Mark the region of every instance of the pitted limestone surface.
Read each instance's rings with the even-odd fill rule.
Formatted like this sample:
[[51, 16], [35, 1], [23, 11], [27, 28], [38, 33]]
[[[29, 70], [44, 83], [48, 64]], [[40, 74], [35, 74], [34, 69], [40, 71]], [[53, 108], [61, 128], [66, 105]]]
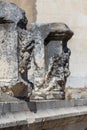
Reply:
[[67, 79], [67, 78], [70, 74], [69, 67], [69, 59], [71, 52], [69, 48], [67, 46], [67, 41], [72, 37], [73, 33], [66, 24], [62, 23], [39, 24], [32, 24], [31, 28], [28, 31], [26, 28], [27, 23], [27, 19], [25, 15], [25, 12], [14, 4], [12, 3], [1, 1], [0, 4], [0, 10], [1, 8], [0, 17], [0, 57], [1, 55], [0, 62], [0, 83], [1, 91], [6, 93], [12, 96], [21, 97], [28, 97], [31, 99], [47, 100], [54, 99], [65, 99], [65, 86]]

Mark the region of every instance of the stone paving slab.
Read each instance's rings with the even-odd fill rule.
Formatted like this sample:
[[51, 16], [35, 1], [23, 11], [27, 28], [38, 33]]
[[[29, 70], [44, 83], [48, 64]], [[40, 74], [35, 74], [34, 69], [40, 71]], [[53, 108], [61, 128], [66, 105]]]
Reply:
[[80, 120], [80, 116], [85, 116], [83, 115], [87, 116], [87, 107], [83, 107], [85, 106], [81, 107], [69, 108], [64, 108], [51, 110], [51, 109], [43, 111], [38, 111], [37, 113], [29, 112], [30, 111], [26, 112], [22, 112], [12, 113], [8, 113], [4, 115], [1, 115], [0, 118], [0, 128], [3, 128], [15, 126], [27, 125], [31, 125], [39, 123], [43, 123], [48, 121], [52, 121], [62, 119], [66, 119], [66, 121], [68, 117], [69, 118], [79, 117], [79, 121]]
[[[3, 99], [5, 99], [7, 97], [8, 97], [7, 101], [1, 101], [0, 104], [0, 128], [5, 128], [9, 127], [25, 125], [29, 125], [36, 124], [44, 122], [64, 119], [71, 118], [79, 117], [81, 116], [84, 121], [87, 117], [87, 100], [82, 99], [67, 101], [69, 100], [51, 100], [47, 101], [45, 100], [43, 101], [39, 100], [35, 101], [33, 100], [29, 102], [27, 102], [8, 96], [3, 94], [4, 98]], [[14, 99], [13, 101], [11, 100]]]

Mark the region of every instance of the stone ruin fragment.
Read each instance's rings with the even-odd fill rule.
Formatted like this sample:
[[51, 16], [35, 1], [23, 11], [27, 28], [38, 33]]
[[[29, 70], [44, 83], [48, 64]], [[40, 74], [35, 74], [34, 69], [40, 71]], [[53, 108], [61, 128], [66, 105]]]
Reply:
[[31, 54], [34, 46], [32, 40], [33, 40], [31, 34], [26, 30], [27, 20], [25, 13], [22, 9], [18, 8], [15, 4], [11, 3], [5, 2], [0, 1], [0, 83], [1, 91], [5, 92], [11, 95], [18, 97], [25, 97], [29, 95], [27, 94], [31, 94], [33, 83], [31, 83], [28, 79], [27, 74], [28, 70], [31, 60]]
[[1, 92], [5, 92], [10, 95], [12, 96], [19, 97], [29, 97], [31, 100], [36, 99], [42, 100], [51, 99], [64, 99], [65, 97], [65, 92], [64, 92], [67, 79], [67, 78], [70, 74], [69, 67], [69, 59], [71, 52], [69, 48], [67, 46], [67, 41], [72, 37], [73, 33], [69, 28], [68, 26], [62, 23], [39, 24], [32, 24], [30, 29], [28, 31], [26, 28], [27, 23], [27, 19], [25, 15], [25, 12], [14, 4], [13, 3], [3, 2], [1, 0], [0, 5], [0, 84]]
[[69, 59], [71, 52], [70, 50], [67, 46], [67, 41], [72, 37], [73, 33], [68, 27], [68, 26], [62, 23], [51, 23], [49, 24], [36, 24], [32, 25], [31, 29], [34, 35], [35, 46], [34, 47], [33, 54], [32, 58], [31, 63], [32, 64], [30, 70], [28, 71], [28, 75], [30, 79], [34, 84], [34, 89], [32, 92], [31, 99], [63, 99], [65, 98], [65, 94], [64, 89], [65, 91], [65, 86], [67, 79], [67, 78], [70, 74], [69, 67]]

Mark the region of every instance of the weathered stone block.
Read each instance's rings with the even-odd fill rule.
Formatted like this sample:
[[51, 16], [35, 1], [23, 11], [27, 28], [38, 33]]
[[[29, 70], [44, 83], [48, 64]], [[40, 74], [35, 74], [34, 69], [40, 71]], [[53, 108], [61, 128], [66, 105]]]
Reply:
[[14, 4], [7, 2], [0, 2], [0, 11], [1, 9], [0, 16], [0, 56], [1, 54], [0, 61], [0, 73], [1, 71], [0, 79], [0, 83], [1, 91], [5, 92], [10, 95], [22, 98], [23, 97], [30, 97], [31, 95], [31, 99], [64, 99], [65, 97], [65, 91], [64, 91], [67, 78], [70, 74], [69, 69], [69, 61], [70, 51], [68, 47], [67, 46], [67, 41], [72, 37], [73, 33], [68, 27], [68, 26], [62, 23], [41, 24], [33, 24], [30, 30], [26, 30], [27, 19], [23, 10], [19, 8]]
[[18, 78], [18, 55], [17, 57], [18, 53], [17, 55], [18, 40], [18, 35], [16, 30], [14, 29], [10, 30], [10, 28], [8, 29], [5, 28], [7, 27], [3, 24], [1, 24], [0, 27], [0, 84], [1, 88], [3, 86], [7, 86], [12, 84], [13, 83], [17, 82]]
[[[31, 70], [33, 71], [32, 73], [33, 77], [29, 74], [29, 77], [33, 81], [34, 85], [34, 89], [32, 93], [31, 99], [41, 99], [39, 100], [46, 99], [64, 99], [65, 97], [65, 93], [64, 91], [67, 78], [70, 74], [69, 67], [69, 62], [70, 50], [67, 46], [67, 41], [72, 37], [73, 33], [68, 27], [68, 26], [62, 23], [54, 23], [50, 24], [33, 24], [31, 28], [32, 32], [33, 32], [34, 36], [35, 45], [32, 58], [32, 63]], [[29, 69], [29, 73], [32, 72]]]
[[[0, 83], [1, 91], [11, 95], [14, 96], [28, 96], [28, 89], [30, 93], [30, 89], [31, 91], [30, 83], [27, 78], [26, 73], [27, 75], [27, 66], [29, 65], [28, 60], [30, 60], [30, 52], [32, 51], [28, 50], [32, 48], [28, 48], [27, 50], [27, 45], [28, 47], [32, 46], [28, 44], [30, 44], [28, 36], [29, 38], [30, 34], [26, 30], [27, 19], [25, 15], [25, 12], [14, 4], [12, 3], [1, 1], [0, 2], [0, 39]], [[26, 37], [23, 37], [24, 36]]]

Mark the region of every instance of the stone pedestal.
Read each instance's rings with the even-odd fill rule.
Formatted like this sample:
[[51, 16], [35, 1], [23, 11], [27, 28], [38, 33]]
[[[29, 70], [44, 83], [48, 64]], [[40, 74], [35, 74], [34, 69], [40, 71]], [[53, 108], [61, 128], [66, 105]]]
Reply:
[[[70, 50], [67, 46], [67, 41], [72, 37], [73, 33], [67, 26], [67, 25], [60, 23], [54, 23], [50, 24], [44, 24], [38, 25], [40, 24], [34, 24], [31, 29], [34, 34], [35, 46], [33, 53], [32, 60], [32, 66], [31, 68], [33, 77], [29, 76], [30, 79], [34, 79], [32, 80], [34, 83], [34, 89], [32, 93], [31, 99], [64, 99], [65, 97], [65, 93], [64, 91], [67, 78], [69, 75], [70, 74], [69, 69], [69, 62]], [[29, 73], [30, 75], [30, 71], [29, 69]]]

